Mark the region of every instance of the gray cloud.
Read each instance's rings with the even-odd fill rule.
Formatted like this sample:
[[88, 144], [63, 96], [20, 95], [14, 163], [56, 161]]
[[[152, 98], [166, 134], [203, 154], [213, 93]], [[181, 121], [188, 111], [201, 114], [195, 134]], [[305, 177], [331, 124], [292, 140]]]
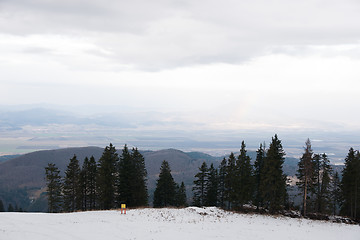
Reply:
[[[198, 64], [221, 63], [237, 63], [247, 61], [255, 57], [271, 53], [295, 54], [305, 47], [310, 46], [329, 46], [349, 44], [359, 44], [360, 36], [360, 2], [348, 0], [342, 1], [326, 1], [320, 0], [290, 1], [285, 0], [273, 1], [219, 1], [215, 0], [199, 1], [167, 1], [163, 0], [149, 1], [142, 0], [126, 1], [107, 0], [103, 1], [66, 0], [61, 1], [25, 0], [7, 0], [0, 2], [0, 30], [4, 33], [19, 35], [44, 34], [61, 35], [86, 38], [89, 42], [110, 53], [101, 57], [123, 64], [128, 64], [140, 69], [153, 70]], [[295, 50], [291, 51], [285, 46], [289, 46]], [[92, 51], [95, 55], [100, 52]], [[352, 54], [344, 52], [340, 54]]]

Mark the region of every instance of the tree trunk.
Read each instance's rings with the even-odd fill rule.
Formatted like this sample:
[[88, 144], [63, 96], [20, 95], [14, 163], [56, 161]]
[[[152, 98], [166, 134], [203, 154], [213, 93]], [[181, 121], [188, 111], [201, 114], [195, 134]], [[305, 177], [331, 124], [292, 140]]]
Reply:
[[305, 176], [304, 192], [303, 207], [303, 214], [305, 218], [306, 216], [306, 211], [307, 195], [307, 176]]

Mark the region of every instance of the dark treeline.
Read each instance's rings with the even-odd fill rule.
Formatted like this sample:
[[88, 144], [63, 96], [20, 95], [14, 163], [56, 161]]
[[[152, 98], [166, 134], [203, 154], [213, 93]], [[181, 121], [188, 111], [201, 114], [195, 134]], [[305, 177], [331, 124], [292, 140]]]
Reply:
[[305, 144], [304, 152], [298, 164], [298, 171], [297, 176], [299, 180], [297, 183], [302, 195], [302, 212], [304, 216], [315, 213], [318, 214], [327, 214], [325, 215], [341, 213], [341, 215], [350, 217], [359, 221], [360, 207], [360, 153], [352, 148], [351, 147], [345, 161], [345, 168], [343, 169], [341, 181], [339, 174], [332, 170], [328, 157], [325, 153], [319, 154], [314, 154], [312, 149], [310, 140], [308, 139]]
[[103, 210], [115, 208], [119, 208], [122, 203], [126, 203], [128, 207], [136, 207], [148, 205], [148, 196], [146, 180], [147, 180], [147, 173], [144, 158], [140, 153], [137, 148], [133, 148], [130, 152], [126, 144], [119, 157], [114, 146], [111, 144], [105, 148], [101, 157], [97, 164], [93, 156], [85, 159], [81, 168], [79, 162], [76, 156], [71, 158], [66, 170], [64, 178], [61, 177], [59, 169], [53, 164], [49, 163], [45, 169], [47, 186], [48, 208], [48, 212], [59, 212], [63, 211], [68, 212], [101, 209]]
[[[256, 159], [252, 165], [246, 150], [246, 146], [243, 140], [238, 158], [232, 152], [228, 158], [224, 158], [217, 169], [212, 163], [209, 168], [205, 162], [199, 167], [199, 171], [195, 176], [193, 191], [193, 204], [197, 206], [216, 206], [228, 209], [244, 209], [245, 204], [258, 210], [267, 210], [271, 213], [284, 209], [296, 208], [289, 200], [287, 189], [288, 181], [282, 170], [285, 154], [280, 140], [275, 134], [267, 150], [262, 143], [257, 151]], [[360, 153], [351, 148], [345, 160], [345, 165], [341, 180], [338, 173], [332, 170], [329, 159], [325, 153], [314, 155], [309, 138], [305, 144], [304, 152], [298, 163], [297, 180], [296, 184], [302, 198], [302, 206], [298, 206], [303, 216], [311, 214], [330, 215], [339, 214], [360, 220]]]
[[[16, 204], [15, 207], [10, 203], [7, 208], [7, 212], [24, 212], [24, 211], [21, 207], [19, 208]], [[2, 200], [0, 198], [0, 212], [5, 212], [6, 210]]]
[[[282, 169], [285, 155], [280, 138], [275, 134], [266, 150], [265, 145], [261, 143], [253, 162], [247, 154], [245, 142], [242, 142], [239, 155], [232, 153], [216, 167], [211, 163], [209, 167], [205, 162], [199, 167], [199, 171], [195, 176], [193, 188], [193, 206], [216, 206], [227, 209], [242, 209], [250, 207], [260, 211], [264, 210], [273, 213], [286, 209], [299, 208], [304, 216], [312, 214], [339, 214], [360, 220], [360, 153], [351, 147], [345, 161], [345, 166], [341, 176], [332, 169], [327, 154], [314, 154], [309, 138], [305, 143], [304, 152], [298, 163], [298, 167], [296, 184], [302, 199], [302, 206], [294, 206], [289, 200], [287, 189], [289, 182]], [[121, 203], [125, 203], [130, 207], [148, 206], [147, 175], [144, 158], [135, 147], [130, 151], [125, 145], [119, 157], [113, 144], [105, 148], [101, 157], [97, 163], [93, 157], [85, 158], [83, 165], [80, 169], [78, 160], [75, 155], [70, 161], [63, 178], [55, 165], [50, 163], [46, 168], [47, 191], [49, 212], [71, 211], [119, 208]], [[185, 185], [176, 183], [171, 175], [171, 171], [168, 161], [163, 161], [155, 188], [153, 203], [153, 207], [182, 206], [187, 206]]]
[[212, 163], [209, 168], [205, 162], [201, 166], [198, 173], [195, 176], [193, 191], [193, 204], [197, 206], [216, 206], [228, 209], [241, 209], [246, 204], [251, 204], [257, 207], [257, 209], [263, 208], [267, 209], [272, 213], [276, 212], [288, 206], [286, 190], [286, 177], [283, 172], [282, 168], [285, 154], [281, 143], [276, 134], [272, 139], [268, 150], [261, 144], [258, 150], [254, 165], [251, 164], [251, 160], [247, 153], [244, 141], [242, 142], [239, 156], [235, 157], [235, 153], [231, 153], [228, 158], [223, 159], [218, 168], [215, 168]]

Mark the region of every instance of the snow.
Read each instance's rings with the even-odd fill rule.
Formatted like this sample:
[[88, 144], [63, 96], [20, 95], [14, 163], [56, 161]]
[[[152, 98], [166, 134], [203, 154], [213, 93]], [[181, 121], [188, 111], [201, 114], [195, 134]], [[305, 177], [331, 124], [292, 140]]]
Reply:
[[0, 240], [40, 240], [59, 239], [94, 240], [151, 239], [161, 240], [192, 239], [242, 239], [247, 240], [270, 239], [302, 239], [324, 239], [328, 240], [335, 239], [360, 239], [360, 227], [356, 225], [350, 225], [302, 219], [295, 219], [284, 217], [275, 217], [252, 214], [241, 214], [229, 212], [213, 207], [203, 208], [190, 207], [183, 209], [173, 209], [169, 208], [159, 209], [148, 208], [128, 210], [126, 215], [116, 211], [96, 211], [72, 213], [51, 214], [47, 213], [0, 213]]

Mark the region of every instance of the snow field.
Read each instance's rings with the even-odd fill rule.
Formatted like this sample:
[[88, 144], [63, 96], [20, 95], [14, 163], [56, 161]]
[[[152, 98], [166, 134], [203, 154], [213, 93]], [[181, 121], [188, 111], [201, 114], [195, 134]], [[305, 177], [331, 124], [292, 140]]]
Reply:
[[227, 212], [214, 207], [204, 208], [189, 207], [184, 209], [173, 209], [169, 208], [159, 209], [148, 208], [128, 210], [126, 216], [118, 211], [98, 211], [56, 214], [40, 213], [0, 213], [0, 240], [43, 240], [58, 239], [93, 240], [152, 239], [156, 240], [197, 239], [242, 239], [247, 240], [270, 239], [292, 239], [296, 240], [311, 239], [324, 239], [328, 240], [335, 239], [353, 240], [360, 239], [360, 226], [301, 219], [295, 219], [284, 217], [277, 217]]

